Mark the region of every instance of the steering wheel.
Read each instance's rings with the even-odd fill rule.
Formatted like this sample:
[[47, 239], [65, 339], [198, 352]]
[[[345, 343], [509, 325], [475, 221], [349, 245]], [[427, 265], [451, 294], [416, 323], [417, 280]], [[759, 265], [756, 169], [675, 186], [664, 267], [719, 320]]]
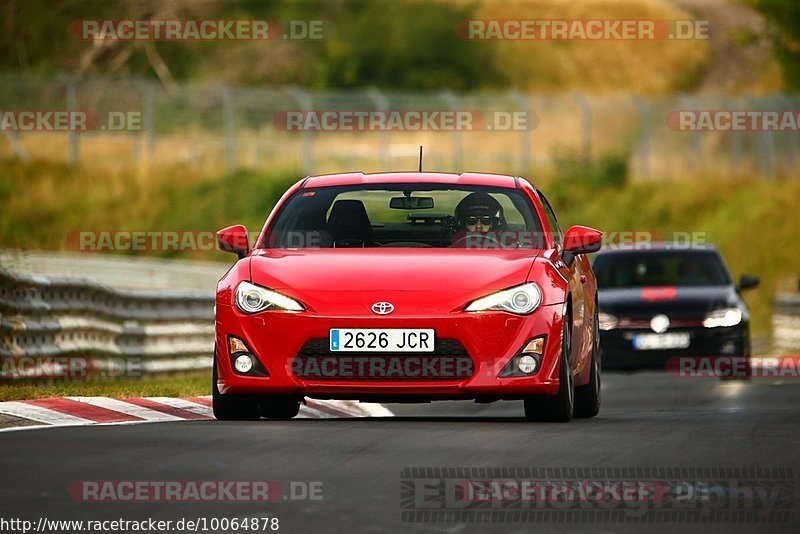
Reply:
[[[484, 248], [487, 244], [492, 246], [485, 248], [506, 248], [497, 237], [495, 234], [490, 232], [491, 233], [481, 234], [465, 235], [460, 237], [450, 245], [450, 248]], [[482, 245], [479, 247], [467, 247], [467, 241], [470, 240], [474, 243]]]

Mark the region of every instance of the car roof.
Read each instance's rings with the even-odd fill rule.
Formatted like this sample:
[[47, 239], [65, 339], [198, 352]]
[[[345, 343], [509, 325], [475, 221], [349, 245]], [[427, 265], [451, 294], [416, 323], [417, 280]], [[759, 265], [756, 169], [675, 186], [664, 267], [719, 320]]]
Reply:
[[596, 254], [619, 254], [643, 252], [671, 252], [694, 251], [716, 251], [717, 249], [712, 243], [688, 243], [677, 241], [655, 241], [653, 242], [647, 242], [623, 244], [613, 244], [613, 246], [606, 245]]
[[372, 184], [405, 183], [415, 184], [430, 183], [453, 185], [462, 185], [485, 186], [519, 189], [518, 178], [507, 175], [471, 172], [465, 173], [421, 172], [388, 172], [367, 174], [360, 172], [351, 172], [312, 176], [307, 177], [303, 184], [302, 188]]

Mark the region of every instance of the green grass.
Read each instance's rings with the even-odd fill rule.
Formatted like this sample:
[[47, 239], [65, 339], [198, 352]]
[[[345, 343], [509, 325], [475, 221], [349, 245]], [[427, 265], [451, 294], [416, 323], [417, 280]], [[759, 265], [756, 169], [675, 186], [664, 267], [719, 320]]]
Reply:
[[199, 371], [180, 375], [147, 379], [121, 379], [102, 381], [58, 381], [48, 384], [17, 381], [0, 383], [0, 401], [5, 401], [66, 396], [102, 396], [116, 398], [147, 397], [184, 397], [210, 395], [211, 371]]
[[[280, 195], [292, 184], [302, 178], [302, 174], [291, 170], [273, 173], [242, 171], [219, 175], [205, 174], [200, 170], [179, 166], [160, 168], [144, 175], [131, 170], [84, 165], [75, 167], [64, 164], [36, 161], [27, 164], [8, 158], [0, 161], [0, 243], [9, 248], [60, 250], [73, 250], [78, 241], [70, 245], [68, 239], [70, 232], [91, 231], [215, 231], [228, 225], [240, 223], [257, 232]], [[229, 255], [216, 251], [194, 251], [162, 252], [156, 255], [198, 260], [203, 259], [231, 260]]]

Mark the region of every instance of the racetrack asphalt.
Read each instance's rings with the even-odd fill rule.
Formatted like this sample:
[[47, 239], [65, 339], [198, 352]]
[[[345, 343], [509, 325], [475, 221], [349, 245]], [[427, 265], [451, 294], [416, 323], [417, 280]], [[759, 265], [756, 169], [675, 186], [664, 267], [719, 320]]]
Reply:
[[[0, 514], [1, 518], [112, 520], [278, 517], [281, 532], [654, 532], [799, 532], [797, 479], [787, 481], [791, 492], [782, 506], [794, 514], [790, 519], [746, 520], [737, 525], [695, 516], [682, 517], [646, 516], [634, 523], [602, 522], [592, 514], [564, 519], [516, 521], [501, 513], [489, 521], [404, 521], [402, 511], [425, 505], [417, 493], [410, 498], [404, 468], [574, 468], [678, 468], [690, 479], [694, 469], [727, 468], [726, 485], [738, 468], [788, 468], [800, 473], [800, 379], [755, 379], [743, 381], [677, 377], [658, 372], [604, 373], [603, 406], [599, 417], [566, 423], [528, 423], [523, 420], [521, 401], [478, 405], [467, 401], [387, 406], [396, 417], [245, 422], [189, 421], [138, 425], [47, 428], [0, 433]], [[67, 490], [78, 481], [205, 481], [278, 480], [283, 495], [310, 482], [322, 483], [322, 500], [266, 502], [81, 502]], [[759, 505], [743, 501], [735, 506], [745, 511]]]

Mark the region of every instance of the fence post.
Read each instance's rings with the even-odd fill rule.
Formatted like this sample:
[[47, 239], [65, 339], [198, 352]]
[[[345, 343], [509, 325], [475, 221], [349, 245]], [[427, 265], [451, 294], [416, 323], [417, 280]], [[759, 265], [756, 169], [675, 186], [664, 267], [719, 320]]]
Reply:
[[[774, 140], [772, 136], [772, 132], [764, 130], [757, 133], [758, 147], [757, 151], [758, 165], [758, 171], [761, 178], [772, 179], [774, 175], [773, 157], [774, 153]], [[759, 111], [763, 111], [761, 104], [762, 100], [756, 97], [748, 96], [746, 100], [749, 106], [753, 109]], [[769, 106], [766, 107], [771, 109]]]
[[15, 156], [22, 161], [28, 161], [29, 157], [27, 152], [14, 131], [10, 130], [1, 130], [4, 135], [7, 139]]
[[[303, 142], [301, 158], [301, 163], [302, 171], [306, 174], [313, 174], [315, 165], [314, 146], [314, 132], [303, 128]], [[308, 93], [299, 87], [291, 87], [288, 91], [296, 100], [301, 111], [308, 112], [312, 110], [312, 101]]]
[[[381, 170], [390, 170], [388, 166], [389, 138], [390, 132], [387, 128], [379, 132], [379, 163]], [[376, 88], [369, 88], [366, 92], [367, 96], [374, 102], [377, 111], [384, 113], [388, 112], [388, 100], [384, 94]]]
[[[799, 134], [797, 130], [791, 132], [790, 131], [782, 132], [786, 142], [788, 156], [787, 175], [790, 176], [795, 171], [796, 167], [798, 153], [797, 140]], [[791, 98], [785, 94], [779, 97], [783, 105], [782, 108], [788, 112], [793, 111], [793, 106]]]
[[528, 128], [520, 132], [520, 176], [528, 176], [531, 170], [531, 156], [532, 130], [533, 126], [531, 123], [532, 115], [529, 97], [517, 91], [512, 91], [512, 96], [520, 105], [521, 111], [525, 113], [528, 120]]
[[234, 100], [231, 93], [231, 88], [227, 86], [223, 86], [221, 90], [223, 109], [223, 122], [225, 150], [225, 160], [226, 170], [229, 172], [234, 170], [236, 166], [236, 151], [235, 128], [235, 117]]
[[[690, 162], [689, 166], [691, 171], [693, 172], [697, 170], [701, 161], [701, 136], [703, 132], [696, 128], [691, 134], [691, 152], [690, 157], [683, 159]], [[679, 102], [680, 108], [686, 110], [697, 111], [698, 107], [694, 99], [685, 94], [680, 97]]]
[[[77, 110], [77, 81], [75, 77], [71, 76], [67, 76], [66, 81], [66, 106], [68, 111], [73, 112]], [[79, 142], [78, 133], [71, 129], [68, 131], [69, 153], [69, 158], [70, 164], [74, 165], [78, 163], [79, 155]]]
[[143, 114], [141, 140], [140, 145], [142, 148], [141, 152], [145, 154], [144, 158], [148, 166], [152, 167], [155, 160], [155, 125], [154, 102], [154, 90], [153, 83], [145, 79], [139, 79], [138, 84], [142, 92], [142, 104]]
[[[463, 171], [463, 141], [462, 132], [457, 129], [454, 129], [453, 134], [452, 157], [453, 172]], [[448, 90], [441, 91], [441, 97], [454, 112], [458, 112], [461, 99]]]
[[572, 97], [579, 107], [581, 112], [581, 128], [582, 150], [583, 165], [587, 166], [591, 163], [592, 155], [592, 107], [588, 100], [580, 93], [574, 93]]
[[639, 171], [642, 177], [646, 179], [650, 177], [650, 126], [652, 122], [652, 105], [637, 95], [633, 95], [633, 101], [639, 113], [639, 136], [638, 147], [640, 166]]
[[[730, 152], [729, 169], [732, 174], [738, 171], [740, 165], [742, 153], [742, 135], [740, 130], [733, 127], [729, 133], [730, 137]], [[738, 104], [736, 100], [726, 99], [724, 101], [725, 106], [730, 110], [735, 110], [738, 108]]]

